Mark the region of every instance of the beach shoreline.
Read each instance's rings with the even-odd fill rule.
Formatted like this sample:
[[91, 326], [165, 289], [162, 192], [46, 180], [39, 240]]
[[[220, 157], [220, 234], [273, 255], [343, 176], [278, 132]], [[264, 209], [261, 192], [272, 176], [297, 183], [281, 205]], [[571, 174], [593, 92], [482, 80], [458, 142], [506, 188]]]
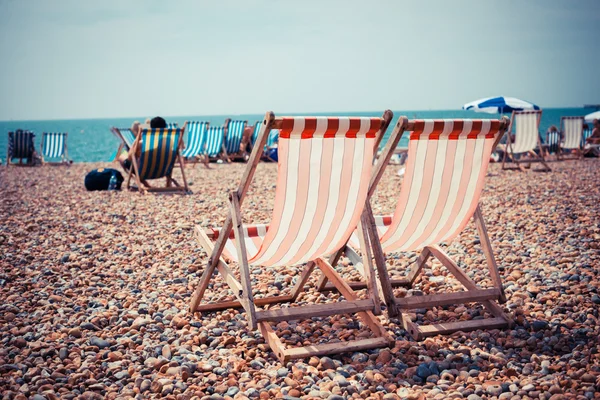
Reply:
[[[433, 337], [417, 343], [401, 327], [400, 321], [381, 316], [384, 327], [395, 340], [391, 348], [280, 363], [259, 333], [248, 329], [244, 314], [237, 309], [193, 317], [187, 311], [192, 293], [208, 258], [192, 235], [193, 226], [220, 227], [227, 216], [229, 192], [236, 189], [246, 164], [187, 165], [185, 171], [193, 195], [142, 195], [134, 191], [88, 192], [83, 185], [85, 174], [94, 168], [119, 168], [116, 163], [76, 162], [68, 166], [0, 167], [0, 214], [3, 220], [0, 229], [0, 340], [0, 388], [6, 398], [100, 398], [164, 397], [179, 398], [369, 398], [373, 399], [426, 398], [535, 398], [555, 400], [575, 396], [595, 398], [600, 383], [599, 324], [600, 224], [600, 188], [597, 184], [600, 158], [550, 163], [552, 173], [537, 172], [535, 163], [527, 172], [502, 171], [500, 163], [490, 164], [482, 199], [482, 210], [509, 301], [501, 307], [514, 317], [514, 329], [478, 331]], [[352, 316], [337, 317], [272, 325], [287, 342], [329, 340], [362, 334], [366, 328], [355, 329]], [[276, 163], [261, 163], [242, 208], [244, 223], [268, 223], [275, 193]], [[445, 249], [482, 288], [492, 284], [481, 265], [485, 261], [472, 223]], [[251, 268], [257, 296], [288, 294], [298, 267]], [[387, 169], [372, 202], [375, 214], [392, 213], [401, 181], [393, 165]], [[485, 312], [477, 305], [434, 309], [412, 315], [421, 323], [480, 318]], [[447, 273], [435, 261], [410, 294], [461, 290], [456, 280], [439, 281]], [[387, 263], [392, 275], [404, 275], [415, 254], [390, 255]], [[316, 293], [312, 288], [299, 301], [324, 303], [336, 301], [340, 295]], [[219, 278], [207, 291], [214, 301], [232, 298]], [[358, 277], [344, 258], [338, 268], [349, 279]]]

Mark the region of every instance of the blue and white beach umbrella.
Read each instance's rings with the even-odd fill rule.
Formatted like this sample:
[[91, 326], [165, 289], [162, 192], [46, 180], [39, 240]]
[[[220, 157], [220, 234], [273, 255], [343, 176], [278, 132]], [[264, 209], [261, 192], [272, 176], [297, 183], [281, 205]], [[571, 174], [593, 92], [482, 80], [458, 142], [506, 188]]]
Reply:
[[600, 111], [596, 111], [587, 115], [584, 117], [586, 122], [592, 122], [596, 119], [600, 119]]
[[463, 106], [463, 110], [471, 110], [476, 112], [495, 113], [511, 113], [512, 111], [535, 110], [541, 109], [533, 103], [512, 97], [498, 96], [500, 97], [491, 97], [478, 100], [468, 103]]

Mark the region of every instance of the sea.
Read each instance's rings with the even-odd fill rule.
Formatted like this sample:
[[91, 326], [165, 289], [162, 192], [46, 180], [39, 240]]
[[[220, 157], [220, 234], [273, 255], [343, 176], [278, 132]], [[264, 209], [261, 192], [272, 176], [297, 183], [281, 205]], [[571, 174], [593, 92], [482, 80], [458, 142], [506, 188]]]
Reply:
[[[0, 121], [0, 159], [4, 164], [7, 152], [8, 132], [18, 129], [30, 130], [36, 134], [35, 141], [36, 148], [39, 152], [43, 132], [68, 132], [68, 156], [75, 162], [97, 162], [112, 161], [119, 143], [110, 131], [110, 127], [128, 128], [135, 120], [143, 122], [151, 115], [141, 117], [97, 119], [50, 120], [14, 121]], [[447, 119], [460, 118], [483, 119], [499, 118], [501, 114], [489, 114], [460, 110], [426, 110], [424, 111], [394, 111], [395, 120], [391, 123], [391, 128], [399, 116], [406, 116], [410, 119]], [[543, 110], [540, 129], [543, 138], [547, 129], [553, 125], [560, 126], [560, 120], [562, 116], [583, 116], [595, 110], [587, 108], [549, 108]], [[263, 118], [264, 114], [233, 115], [163, 117], [170, 123], [178, 123], [181, 128], [186, 121], [208, 121], [212, 125], [221, 125], [226, 118], [230, 118], [238, 120], [246, 120], [252, 125]], [[280, 115], [298, 115], [325, 116], [329, 115], [344, 116], [382, 116], [382, 111], [375, 112], [347, 112], [282, 114]], [[407, 146], [408, 137], [404, 136], [399, 144], [400, 148]], [[382, 147], [387, 141], [383, 138]], [[387, 133], [388, 136], [392, 129], [390, 128]]]

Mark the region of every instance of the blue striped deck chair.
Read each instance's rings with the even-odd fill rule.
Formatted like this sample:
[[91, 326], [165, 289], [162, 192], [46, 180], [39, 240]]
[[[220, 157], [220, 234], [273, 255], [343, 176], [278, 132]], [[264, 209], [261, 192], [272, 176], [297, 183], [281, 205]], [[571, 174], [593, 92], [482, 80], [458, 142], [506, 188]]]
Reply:
[[188, 134], [188, 139], [185, 148], [182, 153], [182, 157], [188, 162], [192, 162], [197, 161], [199, 156], [201, 156], [206, 144], [206, 134], [209, 126], [209, 122], [197, 121], [187, 121], [186, 123]]
[[[44, 132], [42, 137], [41, 150], [41, 158], [42, 164], [57, 165], [69, 164], [67, 146], [67, 133], [52, 133]], [[55, 159], [60, 157], [60, 162], [53, 162], [47, 160], [49, 159]]]
[[179, 128], [178, 123], [167, 123], [167, 127], [168, 129]]
[[[183, 146], [183, 136], [186, 127], [181, 128], [172, 128], [142, 129], [135, 141], [129, 154], [129, 158], [132, 164], [127, 181], [127, 186], [129, 189], [132, 172], [137, 182], [138, 188], [143, 194], [148, 191], [155, 192], [181, 192], [185, 193], [189, 192], [184, 170], [184, 166], [180, 151]], [[183, 187], [172, 177], [173, 169], [177, 161], [181, 169], [183, 180]], [[166, 178], [166, 187], [153, 187], [148, 184], [147, 180], [164, 178]]]
[[246, 150], [239, 147], [241, 147], [244, 131], [248, 121], [232, 120], [227, 119], [225, 123], [225, 148], [226, 156], [228, 160], [234, 159], [245, 158], [247, 154]]
[[[34, 161], [36, 156], [34, 141], [35, 134], [31, 131], [18, 129], [14, 132], [9, 132], [8, 135], [7, 158], [7, 165], [11, 164], [13, 159], [19, 159], [18, 165], [29, 165], [34, 165]], [[25, 164], [23, 164], [23, 159], [26, 159]]]
[[120, 128], [112, 127], [110, 129], [113, 134], [120, 141], [119, 146], [117, 150], [111, 158], [113, 162], [117, 160], [122, 151], [128, 151], [132, 147], [135, 140], [135, 136], [133, 132], [132, 132], [130, 128]]
[[206, 133], [206, 145], [204, 150], [202, 154], [206, 156], [209, 159], [213, 159], [218, 157], [222, 158], [223, 152], [224, 135], [225, 129], [221, 126], [209, 126]]
[[561, 137], [560, 132], [556, 131], [552, 131], [546, 133], [545, 147], [549, 155], [550, 154], [557, 154], [559, 150], [559, 148]]
[[584, 128], [582, 136], [581, 144], [581, 148], [583, 148], [585, 146], [587, 138], [588, 138], [592, 135], [593, 129], [588, 127], [586, 128]]
[[261, 127], [262, 121], [256, 121], [254, 125], [253, 134], [252, 133], [251, 143], [252, 147], [253, 147], [258, 137], [259, 132]]
[[276, 159], [277, 153], [274, 157], [272, 150], [278, 147], [279, 133], [279, 129], [272, 129], [269, 133], [264, 149], [263, 154], [265, 159], [270, 161], [277, 162], [277, 157]]

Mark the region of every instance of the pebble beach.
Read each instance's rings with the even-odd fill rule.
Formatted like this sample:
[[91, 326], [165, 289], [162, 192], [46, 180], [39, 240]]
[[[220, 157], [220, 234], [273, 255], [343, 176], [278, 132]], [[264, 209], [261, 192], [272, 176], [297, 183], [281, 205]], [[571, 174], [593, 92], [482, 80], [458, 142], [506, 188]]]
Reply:
[[[193, 237], [193, 226], [217, 227], [223, 224], [228, 212], [228, 193], [236, 188], [246, 165], [237, 164], [185, 167], [192, 195], [142, 195], [134, 191], [87, 192], [82, 184], [86, 173], [95, 168], [116, 166], [106, 163], [80, 163], [58, 167], [0, 167], [0, 392], [3, 399], [120, 399], [139, 398], [204, 399], [438, 399], [600, 399], [600, 285], [600, 189], [599, 182], [600, 158], [550, 163], [552, 173], [537, 172], [535, 165], [525, 172], [502, 171], [499, 164], [490, 165], [481, 205], [508, 299], [501, 307], [515, 320], [512, 329], [463, 332], [415, 341], [402, 328], [400, 321], [384, 314], [378, 318], [395, 341], [393, 347], [319, 358], [315, 357], [282, 364], [268, 348], [259, 331], [249, 331], [244, 313], [238, 309], [193, 316], [188, 311], [191, 295], [209, 258]], [[271, 324], [286, 344], [295, 345], [368, 337], [369, 332], [354, 315]], [[273, 205], [277, 165], [261, 163], [242, 207], [244, 222], [268, 223]], [[482, 288], [492, 285], [473, 223], [445, 250]], [[300, 272], [301, 266], [251, 270], [255, 297], [288, 294]], [[461, 285], [435, 261], [411, 289], [395, 289], [398, 297], [462, 290]], [[476, 319], [488, 316], [479, 304], [469, 304], [417, 311], [410, 316], [419, 324]], [[393, 212], [402, 180], [393, 166], [387, 169], [372, 202], [375, 214]], [[403, 276], [418, 253], [388, 254], [388, 268], [393, 276]], [[319, 293], [313, 289], [318, 272], [299, 299], [300, 304], [336, 302], [338, 293]], [[217, 278], [206, 292], [211, 301], [232, 300], [223, 281]], [[350, 281], [360, 278], [345, 257], [336, 268]]]

